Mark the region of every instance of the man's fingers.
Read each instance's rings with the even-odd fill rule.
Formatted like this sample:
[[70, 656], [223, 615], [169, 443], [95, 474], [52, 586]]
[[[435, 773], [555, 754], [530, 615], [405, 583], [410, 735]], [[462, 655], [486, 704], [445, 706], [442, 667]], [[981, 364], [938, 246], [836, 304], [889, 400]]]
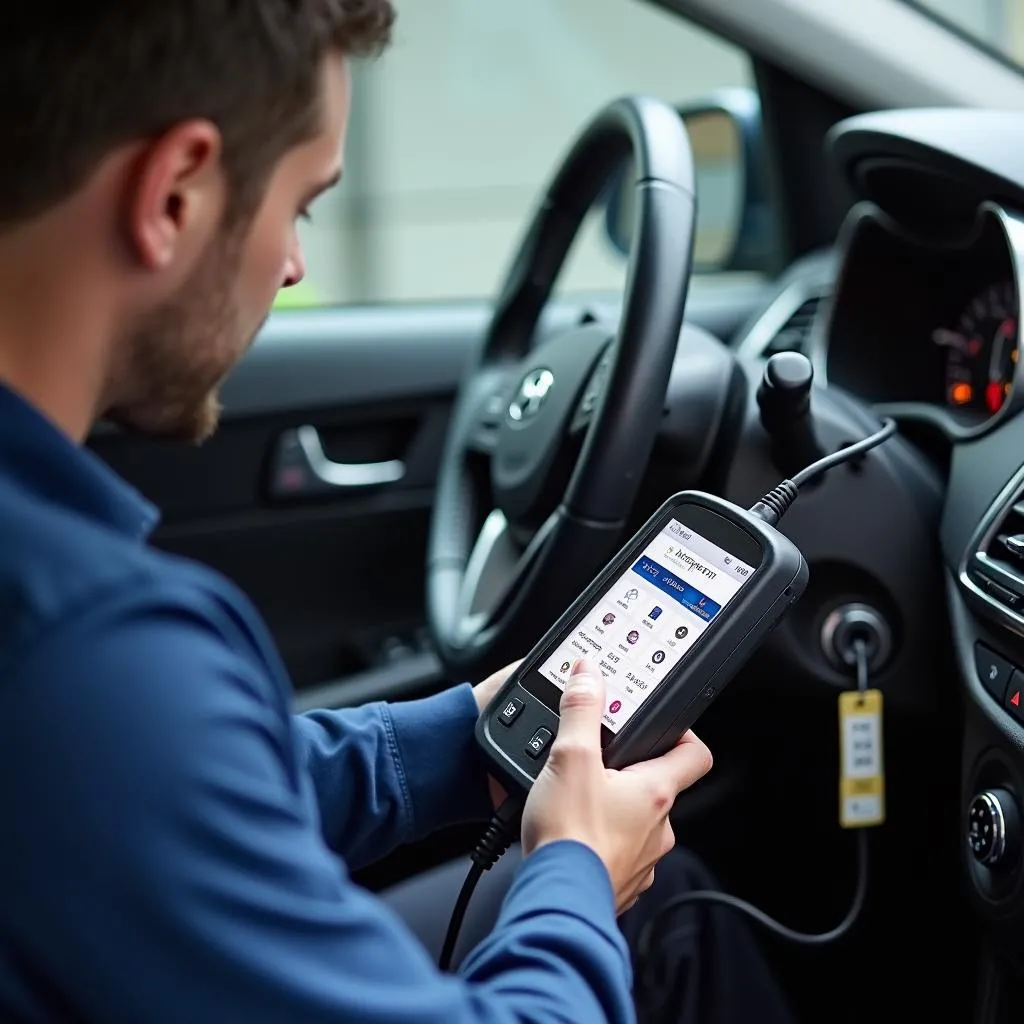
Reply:
[[503, 683], [522, 663], [525, 659], [521, 658], [510, 663], [503, 668], [494, 673], [488, 677], [488, 681], [493, 680]]
[[587, 659], [581, 659], [574, 665], [560, 703], [560, 719], [557, 736], [552, 748], [550, 760], [554, 760], [556, 768], [559, 760], [585, 752], [589, 755], [601, 753], [601, 725], [605, 688], [602, 674], [597, 666]]
[[713, 760], [709, 748], [690, 730], [681, 738], [673, 749], [658, 758], [633, 766], [632, 770], [652, 775], [663, 784], [668, 784], [674, 791], [673, 796], [690, 787], [707, 773], [712, 767]]
[[483, 712], [495, 698], [508, 677], [520, 666], [523, 658], [506, 666], [502, 669], [494, 673], [481, 682], [474, 686], [473, 691], [479, 711]]

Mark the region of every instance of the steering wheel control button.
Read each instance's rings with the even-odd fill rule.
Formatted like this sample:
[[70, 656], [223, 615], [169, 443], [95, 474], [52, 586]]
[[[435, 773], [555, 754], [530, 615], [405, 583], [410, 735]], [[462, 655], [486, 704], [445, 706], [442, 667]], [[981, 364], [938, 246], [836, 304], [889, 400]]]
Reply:
[[534, 759], [540, 758], [547, 750], [553, 738], [552, 732], [548, 728], [540, 727], [534, 734], [528, 743], [525, 749], [525, 753], [530, 757]]
[[522, 712], [524, 706], [523, 701], [517, 698], [508, 698], [504, 703], [498, 715], [499, 721], [506, 726], [511, 726], [516, 720]]
[[1020, 821], [1016, 802], [1009, 791], [999, 788], [982, 791], [974, 797], [968, 809], [967, 830], [967, 844], [972, 855], [977, 862], [991, 869], [1005, 867], [1015, 859], [1019, 848], [1020, 836]]
[[980, 681], [991, 696], [998, 702], [1002, 704], [1007, 695], [1007, 690], [1014, 667], [1004, 659], [981, 643], [976, 643], [975, 648], [975, 665]]
[[570, 427], [570, 431], [580, 431], [589, 425], [592, 416], [605, 389], [610, 373], [612, 361], [612, 351], [610, 348], [601, 359], [593, 373], [578, 407]]

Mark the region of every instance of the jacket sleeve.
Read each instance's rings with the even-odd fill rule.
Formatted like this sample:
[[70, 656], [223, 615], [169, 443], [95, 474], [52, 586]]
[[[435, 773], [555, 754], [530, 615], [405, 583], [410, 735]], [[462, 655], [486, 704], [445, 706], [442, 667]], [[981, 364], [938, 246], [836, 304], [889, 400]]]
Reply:
[[[7, 707], [23, 735], [18, 777], [0, 778], [3, 805], [14, 809], [19, 826], [6, 837], [3, 863], [19, 882], [4, 913], [9, 944], [31, 968], [32, 988], [51, 992], [55, 1017], [96, 1021], [211, 1024], [240, 1019], [252, 1024], [324, 1024], [358, 1020], [363, 1024], [581, 1024], [632, 1021], [629, 959], [617, 927], [608, 875], [592, 851], [571, 842], [552, 844], [527, 858], [509, 894], [497, 929], [466, 961], [459, 976], [441, 974], [398, 917], [354, 883], [322, 835], [317, 792], [308, 774], [309, 748], [296, 745], [294, 723], [258, 663], [233, 648], [194, 614], [165, 605], [92, 612], [75, 625], [61, 628], [4, 679]], [[358, 721], [383, 744], [390, 735], [385, 711], [372, 711]], [[355, 757], [374, 800], [371, 765], [386, 754]], [[404, 795], [386, 797], [398, 823]], [[416, 787], [406, 780], [413, 805]]]
[[478, 710], [470, 685], [464, 684], [427, 699], [391, 704], [377, 703], [353, 710], [313, 712], [294, 718], [300, 755], [312, 781], [326, 840], [354, 869], [375, 861], [400, 844], [421, 838], [446, 826], [474, 820], [485, 822], [493, 809], [488, 794], [486, 765], [473, 736]]

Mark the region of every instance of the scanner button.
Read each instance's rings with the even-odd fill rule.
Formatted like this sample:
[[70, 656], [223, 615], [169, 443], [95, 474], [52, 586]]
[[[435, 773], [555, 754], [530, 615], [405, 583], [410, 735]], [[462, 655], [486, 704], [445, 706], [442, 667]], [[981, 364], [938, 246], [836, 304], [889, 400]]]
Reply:
[[716, 695], [716, 689], [713, 685], [709, 685], [704, 688], [701, 695], [703, 699], [708, 702], [712, 701]]
[[537, 730], [525, 748], [525, 753], [531, 758], [536, 759], [540, 757], [547, 749], [552, 740], [553, 735], [549, 729], [541, 727]]
[[502, 724], [509, 726], [518, 718], [524, 706], [523, 701], [516, 698], [509, 698], [503, 705], [498, 717]]

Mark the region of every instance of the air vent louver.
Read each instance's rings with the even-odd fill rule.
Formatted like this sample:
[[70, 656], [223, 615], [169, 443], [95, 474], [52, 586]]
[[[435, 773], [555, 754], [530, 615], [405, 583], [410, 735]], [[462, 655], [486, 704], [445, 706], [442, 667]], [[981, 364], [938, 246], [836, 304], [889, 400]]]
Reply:
[[789, 351], [798, 351], [806, 354], [810, 335], [822, 298], [817, 296], [807, 299], [793, 312], [776, 333], [765, 350], [765, 356], [770, 356], [778, 352]]
[[1024, 610], [1024, 491], [1018, 486], [1014, 495], [1002, 505], [991, 519], [966, 567], [966, 578], [990, 603], [1019, 617]]

